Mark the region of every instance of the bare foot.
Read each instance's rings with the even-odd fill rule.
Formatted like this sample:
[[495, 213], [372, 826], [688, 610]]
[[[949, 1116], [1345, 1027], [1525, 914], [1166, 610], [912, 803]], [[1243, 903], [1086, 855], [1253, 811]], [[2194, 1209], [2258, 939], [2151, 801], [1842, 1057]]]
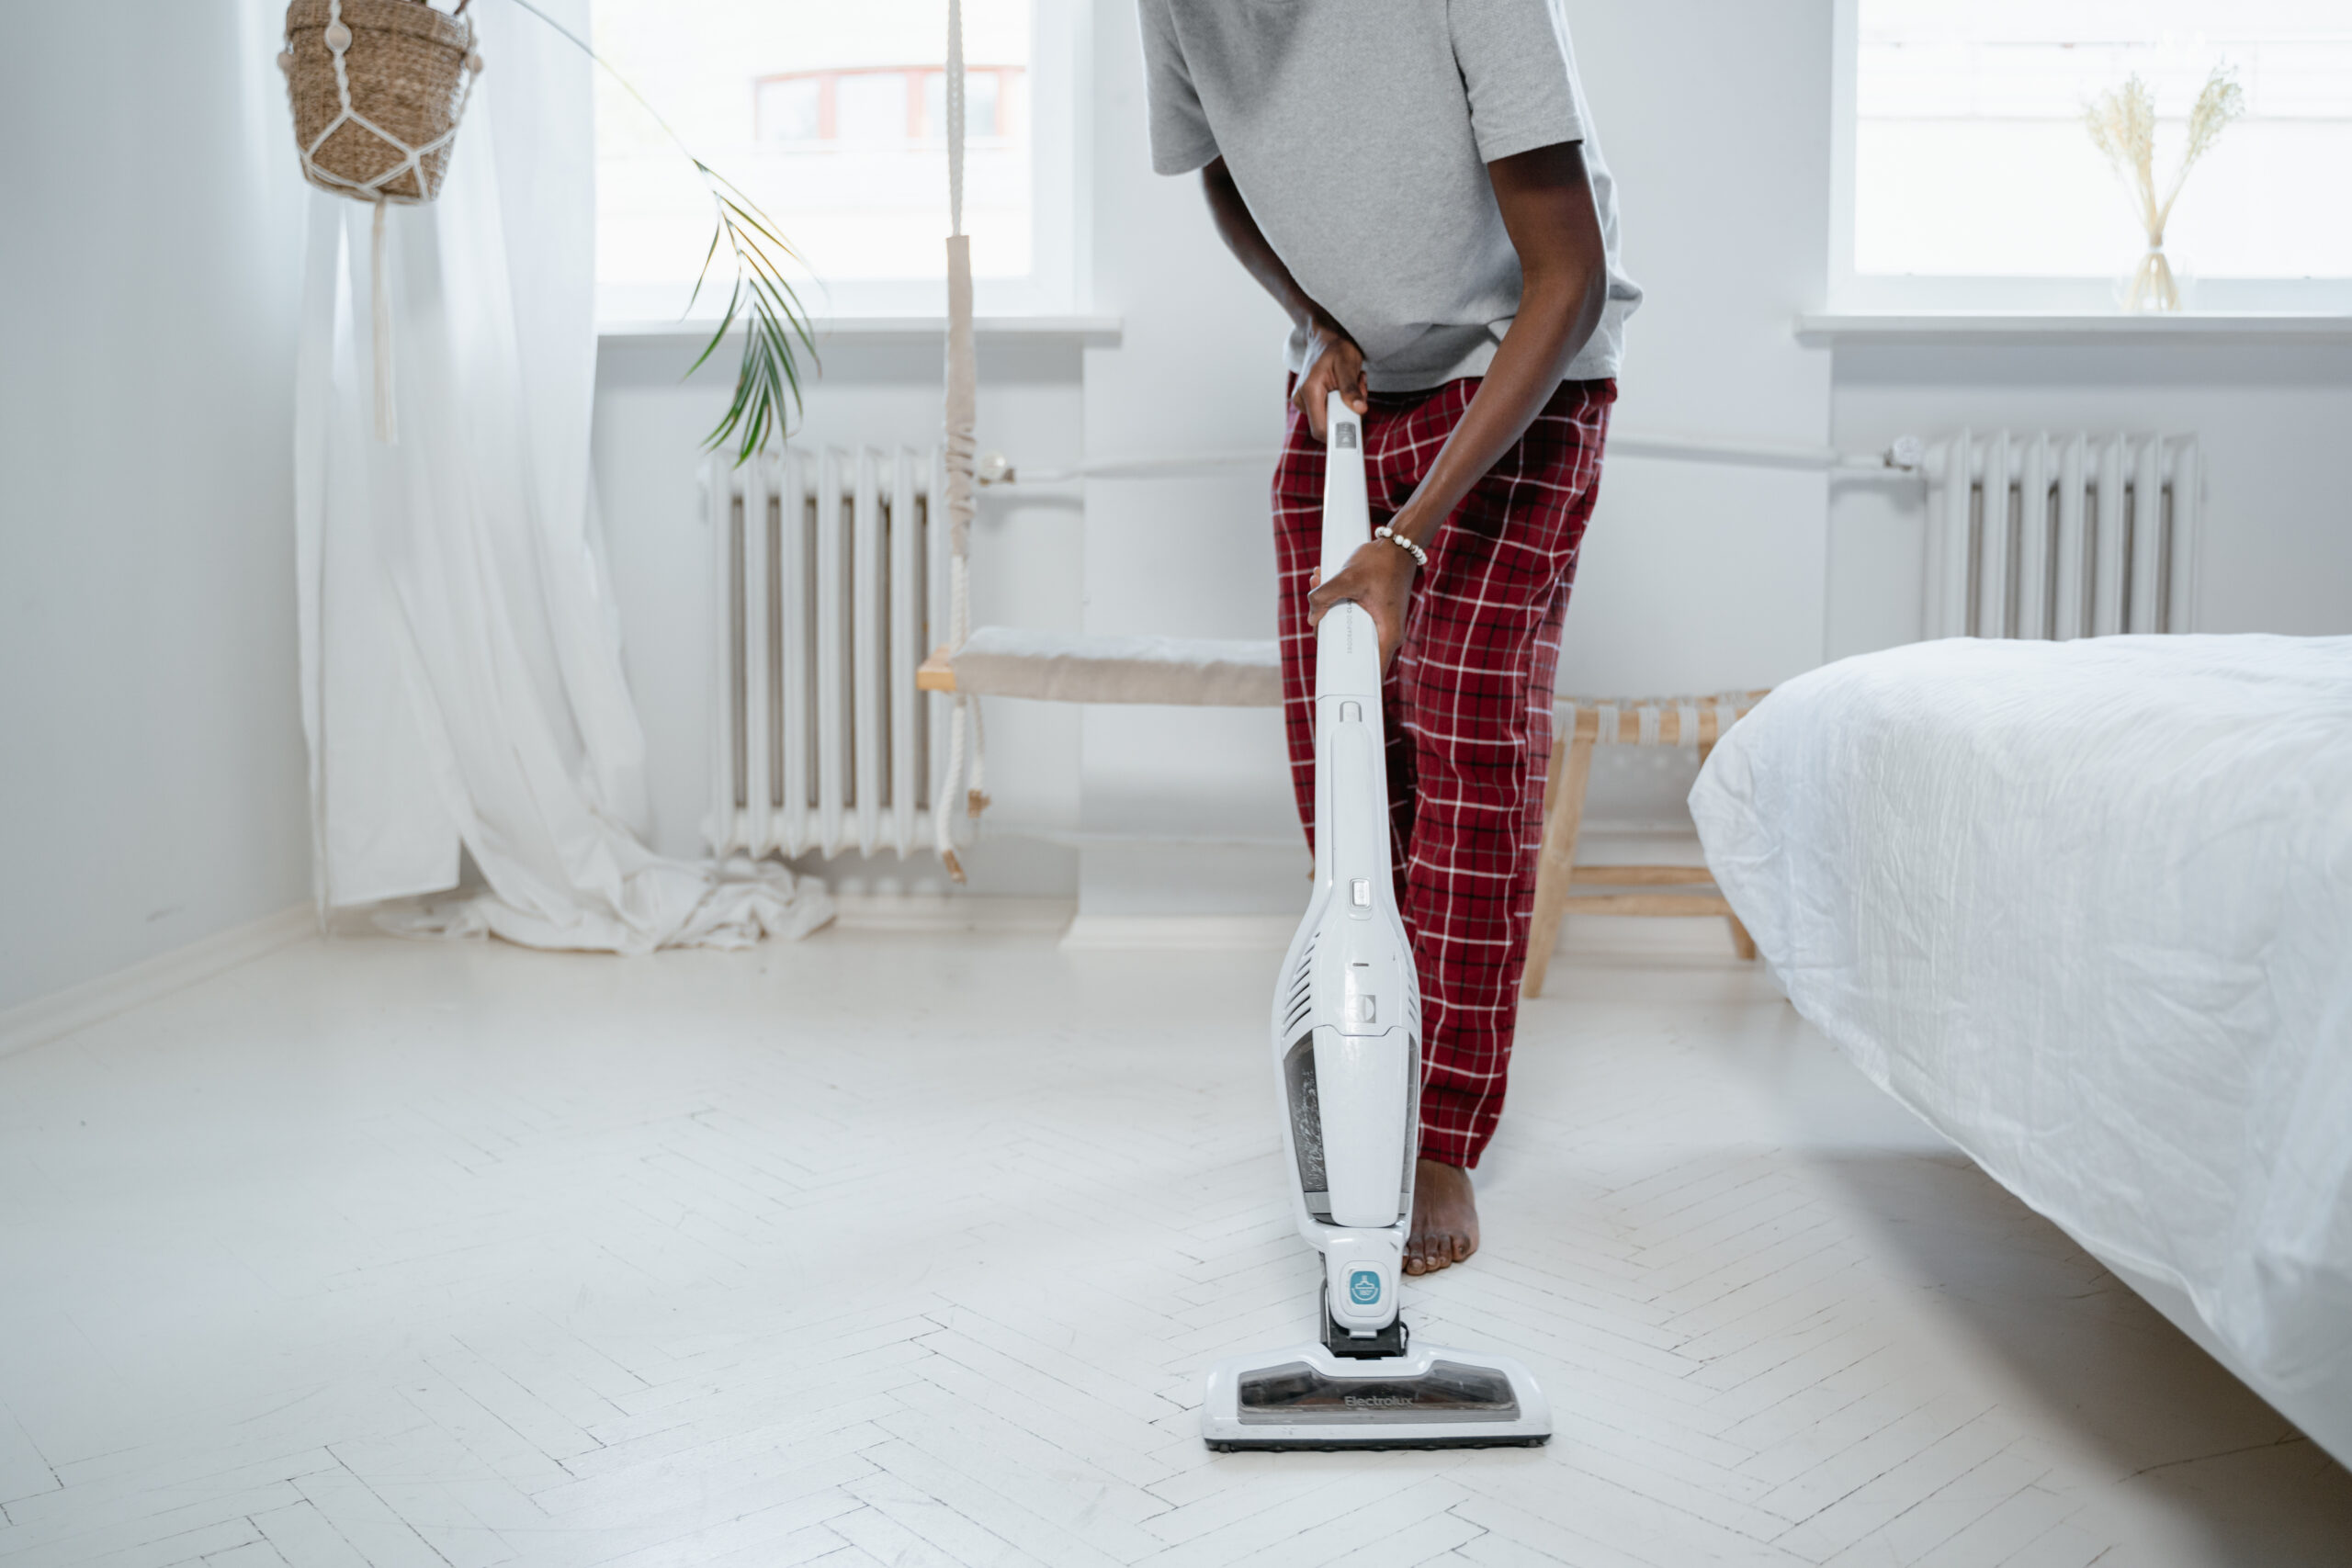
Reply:
[[1478, 1248], [1479, 1230], [1471, 1179], [1466, 1170], [1422, 1157], [1417, 1163], [1412, 1224], [1405, 1249], [1404, 1267], [1408, 1276], [1430, 1273], [1465, 1260]]

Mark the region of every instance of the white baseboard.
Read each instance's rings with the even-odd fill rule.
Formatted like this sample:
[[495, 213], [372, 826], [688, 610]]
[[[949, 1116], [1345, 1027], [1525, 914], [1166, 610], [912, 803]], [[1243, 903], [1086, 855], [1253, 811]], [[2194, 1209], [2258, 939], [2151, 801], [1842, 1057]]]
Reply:
[[1079, 915], [1071, 920], [1060, 945], [1068, 951], [1269, 951], [1280, 954], [1297, 930], [1300, 917], [1294, 915]]
[[1297, 917], [1287, 915], [1079, 915], [1075, 900], [1065, 897], [847, 892], [834, 894], [838, 912], [835, 924], [843, 931], [935, 934], [1061, 935], [1061, 948], [1075, 951], [1283, 951], [1296, 928]]
[[26, 1002], [0, 1015], [0, 1058], [42, 1044], [228, 971], [304, 938], [316, 930], [313, 908], [305, 903], [157, 955], [118, 972]]
[[923, 933], [1058, 934], [1071, 924], [1076, 900], [1068, 897], [837, 892], [833, 896], [837, 911], [835, 924], [842, 930]]

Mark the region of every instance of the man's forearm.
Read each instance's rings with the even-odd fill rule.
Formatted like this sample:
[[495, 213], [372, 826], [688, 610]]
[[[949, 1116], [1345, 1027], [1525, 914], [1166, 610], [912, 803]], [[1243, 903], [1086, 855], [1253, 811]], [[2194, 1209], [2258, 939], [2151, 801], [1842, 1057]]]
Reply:
[[1424, 546], [1477, 481], [1518, 442], [1559, 386], [1566, 367], [1597, 328], [1606, 299], [1606, 277], [1597, 273], [1585, 278], [1566, 277], [1540, 288], [1531, 282], [1523, 290], [1520, 310], [1453, 432], [1394, 525], [1398, 532]]
[[1426, 545], [1453, 509], [1495, 463], [1518, 442], [1559, 385], [1570, 363], [1598, 328], [1607, 301], [1606, 260], [1579, 144], [1564, 144], [1519, 155], [1490, 166], [1499, 205], [1522, 264], [1521, 307], [1462, 418], [1392, 526], [1416, 543]]
[[1250, 274], [1271, 295], [1297, 326], [1337, 332], [1337, 322], [1303, 290], [1260, 229], [1221, 157], [1203, 169], [1204, 190], [1220, 237]]

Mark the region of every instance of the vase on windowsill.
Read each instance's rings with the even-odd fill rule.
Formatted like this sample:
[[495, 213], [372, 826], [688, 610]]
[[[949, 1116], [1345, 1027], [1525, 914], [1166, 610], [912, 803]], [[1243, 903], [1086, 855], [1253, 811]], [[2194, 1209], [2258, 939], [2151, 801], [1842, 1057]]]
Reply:
[[2188, 270], [2173, 268], [2161, 240], [2146, 251], [2135, 271], [2115, 284], [2114, 296], [2119, 309], [2125, 313], [2178, 313], [2191, 310], [2195, 293], [2196, 276]]
[[2177, 313], [2185, 309], [2181, 276], [2176, 274], [2164, 250], [2167, 225], [2190, 170], [2216, 142], [2228, 123], [2244, 113], [2244, 94], [2228, 64], [2214, 68], [2191, 111], [2181, 164], [2165, 191], [2160, 197], [2154, 169], [2156, 116], [2154, 93], [2136, 73], [2087, 106], [2085, 119], [2091, 140], [2123, 180], [2143, 231], [2147, 248], [2135, 273], [2118, 288], [2118, 303], [2126, 313]]

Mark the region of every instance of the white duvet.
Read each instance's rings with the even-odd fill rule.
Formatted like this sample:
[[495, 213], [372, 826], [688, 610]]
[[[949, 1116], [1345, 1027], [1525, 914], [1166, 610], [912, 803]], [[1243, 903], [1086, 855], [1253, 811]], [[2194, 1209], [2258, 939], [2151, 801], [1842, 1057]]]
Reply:
[[2177, 1287], [2260, 1388], [2352, 1417], [2352, 640], [2245, 637], [2109, 637], [2063, 644], [1951, 639], [1847, 660], [1776, 691], [1716, 749], [1690, 799], [1710, 866], [1796, 1006], [1881, 1086], [1931, 1122], [2005, 1185], [2112, 1264]]

